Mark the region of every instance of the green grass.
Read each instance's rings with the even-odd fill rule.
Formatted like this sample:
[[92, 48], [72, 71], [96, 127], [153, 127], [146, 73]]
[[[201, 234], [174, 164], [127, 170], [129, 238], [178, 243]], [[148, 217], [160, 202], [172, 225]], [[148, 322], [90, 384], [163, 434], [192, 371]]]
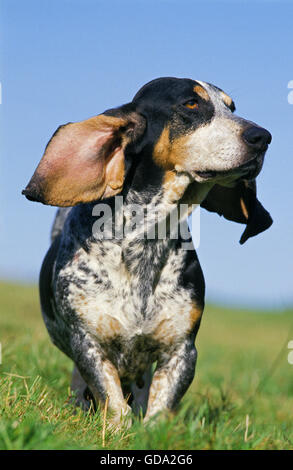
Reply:
[[72, 363], [51, 344], [41, 318], [36, 287], [0, 283], [0, 341], [2, 345], [2, 364], [0, 368], [0, 449], [102, 449], [108, 449], [293, 449], [293, 366], [287, 362], [288, 353], [287, 344], [293, 337], [293, 311], [275, 312], [259, 312], [232, 310], [209, 305], [206, 309], [197, 341], [199, 352], [196, 377], [176, 414], [162, 417], [152, 427], [144, 427], [139, 421], [135, 421], [131, 428], [114, 433], [107, 430], [103, 440], [103, 420], [100, 414], [85, 414], [79, 410], [75, 413], [69, 402], [69, 387]]

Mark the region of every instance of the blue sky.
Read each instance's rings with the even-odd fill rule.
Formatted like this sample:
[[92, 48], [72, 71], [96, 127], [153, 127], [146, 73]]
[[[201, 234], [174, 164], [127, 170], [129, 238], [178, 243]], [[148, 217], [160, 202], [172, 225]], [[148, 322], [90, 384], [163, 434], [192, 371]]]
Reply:
[[28, 202], [21, 193], [32, 174], [48, 140], [59, 124], [86, 118], [129, 101], [144, 83], [159, 76], [189, 77], [214, 83], [233, 96], [238, 114], [262, 125], [271, 131], [274, 138], [267, 155], [263, 171], [258, 179], [259, 198], [275, 219], [270, 230], [241, 246], [237, 243], [244, 227], [201, 211], [201, 240], [198, 252], [206, 281], [208, 299], [231, 304], [251, 305], [282, 308], [293, 303], [292, 256], [293, 223], [292, 216], [292, 195], [293, 147], [292, 142], [293, 106], [288, 103], [288, 82], [293, 79], [293, 35], [292, 30], [293, 2], [256, 0], [251, 1], [125, 0], [121, 1], [105, 0], [1, 0], [1, 81], [2, 85], [1, 124], [1, 153], [0, 278], [31, 282], [37, 279], [41, 262], [48, 246], [51, 223], [56, 209]]

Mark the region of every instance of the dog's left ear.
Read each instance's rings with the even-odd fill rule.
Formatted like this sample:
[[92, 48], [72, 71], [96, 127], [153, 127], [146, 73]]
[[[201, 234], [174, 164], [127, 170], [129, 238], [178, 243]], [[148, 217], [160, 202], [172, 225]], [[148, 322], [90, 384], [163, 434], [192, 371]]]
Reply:
[[81, 122], [72, 123], [59, 127], [47, 145], [45, 152], [35, 172], [23, 193], [28, 199], [50, 205], [64, 207], [111, 197], [119, 193], [123, 187], [125, 176], [125, 149], [127, 145], [136, 144], [143, 135], [146, 125], [145, 118], [135, 110], [134, 106], [130, 103], [119, 108], [114, 109]]
[[240, 244], [244, 244], [248, 238], [252, 237], [266, 230], [272, 225], [273, 221], [268, 211], [267, 212], [258, 200], [256, 196], [256, 184], [255, 180], [241, 180], [233, 187], [225, 187], [217, 184], [211, 189], [201, 206], [211, 212], [216, 212], [220, 215], [222, 215], [227, 219], [236, 222], [246, 224], [246, 228], [241, 237]]

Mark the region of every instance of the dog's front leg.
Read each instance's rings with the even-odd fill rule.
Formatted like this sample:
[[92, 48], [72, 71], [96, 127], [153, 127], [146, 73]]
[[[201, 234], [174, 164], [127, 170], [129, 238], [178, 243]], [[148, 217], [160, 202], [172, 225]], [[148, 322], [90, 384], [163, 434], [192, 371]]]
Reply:
[[150, 389], [147, 412], [144, 420], [147, 421], [159, 412], [165, 409], [173, 410], [188, 388], [192, 381], [194, 376], [197, 356], [197, 352], [194, 343], [194, 338], [188, 338], [178, 349], [169, 356], [164, 356], [158, 363]]
[[121, 420], [129, 415], [131, 409], [124, 398], [118, 371], [111, 361], [107, 359], [101, 351], [98, 344], [95, 343], [89, 335], [77, 330], [72, 337], [72, 357], [82, 377], [88, 386], [95, 400], [96, 404], [104, 408], [106, 403], [109, 411], [108, 416], [110, 423], [116, 426], [120, 424]]

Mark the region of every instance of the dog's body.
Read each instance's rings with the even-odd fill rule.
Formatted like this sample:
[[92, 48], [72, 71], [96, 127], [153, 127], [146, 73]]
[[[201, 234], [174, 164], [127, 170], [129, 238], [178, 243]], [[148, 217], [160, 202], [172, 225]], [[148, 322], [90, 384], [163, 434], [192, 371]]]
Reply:
[[[233, 115], [234, 103], [225, 93], [211, 85], [186, 79], [165, 78], [153, 81], [142, 88], [131, 103], [84, 122], [61, 127], [54, 135], [36, 172], [24, 193], [30, 199], [53, 205], [73, 207], [59, 210], [52, 233], [53, 243], [43, 263], [40, 279], [40, 291], [43, 316], [53, 342], [74, 361], [73, 387], [81, 404], [88, 405], [85, 392], [88, 387], [96, 402], [103, 405], [107, 398], [117, 420], [130, 410], [129, 403], [137, 411], [146, 411], [146, 420], [164, 408], [174, 409], [193, 379], [196, 361], [195, 339], [204, 307], [204, 279], [195, 251], [186, 249], [181, 229], [177, 237], [173, 237], [174, 219], [180, 205], [185, 204], [187, 212], [175, 219], [175, 228], [182, 227], [187, 231], [186, 217], [194, 204], [200, 204], [207, 209], [222, 214], [228, 219], [248, 224], [240, 242], [270, 227], [271, 219], [256, 198], [254, 179], [261, 169], [265, 152], [271, 138], [266, 130]], [[93, 231], [93, 223], [107, 208], [111, 209], [111, 226], [119, 220], [124, 236], [106, 239], [100, 231], [98, 235]], [[132, 214], [134, 206], [144, 208], [144, 226], [133, 225]], [[158, 237], [158, 226], [165, 221], [165, 237]], [[154, 236], [147, 238], [145, 226], [154, 228]], [[115, 207], [116, 194], [122, 196], [120, 206]], [[150, 371], [155, 362], [156, 367], [153, 378]]]

